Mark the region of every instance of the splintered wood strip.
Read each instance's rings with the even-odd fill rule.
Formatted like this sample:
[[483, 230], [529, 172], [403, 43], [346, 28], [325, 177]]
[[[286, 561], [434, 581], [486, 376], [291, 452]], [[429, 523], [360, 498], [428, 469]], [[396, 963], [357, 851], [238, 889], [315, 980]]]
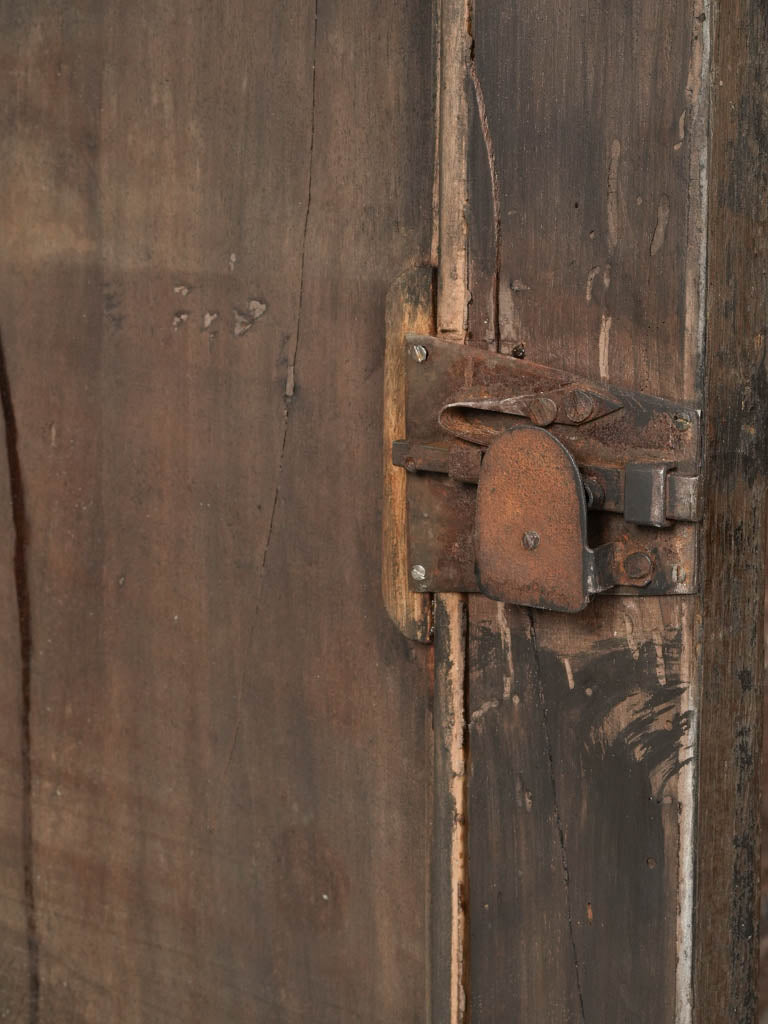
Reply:
[[439, 140], [439, 244], [437, 328], [440, 335], [448, 335], [463, 343], [467, 322], [467, 308], [471, 297], [468, 290], [468, 232], [467, 215], [468, 189], [467, 168], [468, 146], [468, 83], [467, 72], [471, 41], [466, 0], [441, 0], [440, 37]]
[[445, 594], [435, 597], [435, 687], [433, 709], [435, 773], [433, 805], [433, 834], [431, 944], [431, 1021], [446, 1024], [462, 1024], [466, 1010], [466, 977], [468, 961], [466, 910], [467, 891], [466, 834], [466, 796], [464, 695], [466, 672], [467, 614], [465, 596]]
[[[435, 595], [435, 684], [434, 717], [435, 746], [431, 891], [431, 996], [430, 1019], [433, 1024], [462, 1024], [466, 1018], [468, 999], [466, 816], [466, 732], [464, 710], [466, 695], [466, 599], [458, 595]], [[468, 261], [467, 188], [467, 68], [470, 44], [466, 0], [439, 0], [438, 96], [439, 100], [437, 146], [438, 178], [437, 245], [432, 247], [438, 254], [436, 323], [439, 335], [460, 344], [466, 341], [467, 307], [470, 297], [467, 286]]]

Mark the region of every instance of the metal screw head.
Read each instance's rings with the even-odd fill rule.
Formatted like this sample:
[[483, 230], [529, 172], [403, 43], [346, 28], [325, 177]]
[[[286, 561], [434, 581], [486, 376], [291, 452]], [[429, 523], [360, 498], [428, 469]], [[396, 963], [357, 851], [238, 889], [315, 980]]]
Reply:
[[635, 580], [643, 579], [651, 575], [653, 564], [650, 557], [647, 553], [638, 551], [631, 554], [624, 559], [623, 566], [625, 572], [628, 578]]
[[528, 407], [528, 416], [535, 425], [544, 427], [549, 425], [554, 421], [558, 410], [555, 401], [544, 395], [538, 395], [531, 400]]
[[536, 549], [539, 545], [540, 541], [540, 537], [538, 533], [532, 530], [524, 532], [522, 539], [522, 544], [525, 549], [531, 551]]
[[425, 567], [420, 564], [416, 564], [411, 567], [411, 577], [418, 582], [423, 582], [426, 578], [427, 573]]
[[413, 359], [418, 363], [422, 363], [428, 359], [428, 350], [423, 344], [415, 344], [411, 346], [411, 354]]
[[689, 414], [681, 412], [675, 414], [673, 417], [673, 421], [676, 428], [680, 431], [687, 431], [691, 425], [691, 419]]
[[564, 401], [564, 411], [568, 418], [574, 423], [581, 423], [587, 420], [593, 411], [594, 405], [592, 397], [586, 392], [580, 389], [576, 389], [566, 394]]

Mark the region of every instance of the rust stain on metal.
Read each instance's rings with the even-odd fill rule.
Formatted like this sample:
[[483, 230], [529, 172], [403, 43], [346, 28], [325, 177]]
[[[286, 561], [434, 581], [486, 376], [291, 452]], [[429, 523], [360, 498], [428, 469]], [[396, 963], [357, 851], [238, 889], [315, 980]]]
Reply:
[[508, 431], [496, 440], [486, 454], [477, 491], [477, 510], [475, 528], [475, 556], [483, 591], [488, 596], [511, 603], [571, 612], [581, 610], [590, 596], [586, 578], [586, 511], [582, 485], [577, 467], [564, 447], [545, 430], [533, 427], [520, 427]]

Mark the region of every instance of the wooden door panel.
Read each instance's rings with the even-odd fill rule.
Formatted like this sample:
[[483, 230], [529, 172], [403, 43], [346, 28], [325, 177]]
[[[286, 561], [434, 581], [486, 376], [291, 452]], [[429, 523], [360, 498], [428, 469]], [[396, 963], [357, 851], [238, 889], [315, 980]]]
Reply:
[[[379, 598], [379, 458], [384, 299], [390, 282], [406, 265], [428, 260], [431, 235], [433, 65], [431, 12], [425, 3], [225, 3], [4, 4], [0, 10], [3, 56], [2, 221], [4, 225], [0, 312], [28, 519], [25, 547], [32, 644], [28, 690], [22, 677], [12, 567], [14, 536], [10, 515], [3, 512], [2, 650], [3, 654], [2, 918], [6, 966], [0, 1006], [15, 1019], [61, 1022], [422, 1020], [426, 994], [427, 651], [412, 650], [389, 624]], [[10, 509], [7, 473], [3, 474], [3, 509]]]
[[521, 1020], [752, 1020], [755, 994], [757, 762], [760, 728], [754, 682], [761, 670], [764, 460], [755, 463], [755, 437], [762, 437], [765, 291], [754, 276], [763, 246], [761, 133], [765, 64], [756, 47], [765, 16], [747, 2], [716, 21], [709, 5], [538, 5], [526, 8], [485, 0], [474, 4], [465, 47], [469, 206], [466, 341], [628, 387], [701, 404], [706, 425], [702, 581], [697, 598], [597, 598], [585, 614], [570, 617], [501, 607], [477, 596], [469, 599], [467, 771], [469, 965], [467, 981], [472, 1021]]

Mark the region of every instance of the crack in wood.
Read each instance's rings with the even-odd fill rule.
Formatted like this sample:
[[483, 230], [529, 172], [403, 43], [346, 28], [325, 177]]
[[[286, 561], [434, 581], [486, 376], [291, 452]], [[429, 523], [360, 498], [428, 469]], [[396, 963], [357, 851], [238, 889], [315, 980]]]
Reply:
[[[480, 126], [485, 148], [489, 171], [493, 214], [492, 232], [494, 251], [494, 270], [492, 300], [492, 328], [496, 351], [500, 347], [499, 295], [501, 271], [501, 212], [500, 191], [493, 140], [490, 128], [483, 90], [476, 64], [474, 39], [470, 34], [470, 45], [468, 65], [470, 79], [472, 83]], [[471, 17], [469, 23], [471, 28]]]
[[2, 335], [0, 333], [0, 400], [5, 433], [6, 456], [10, 485], [11, 508], [14, 532], [14, 573], [19, 632], [19, 651], [21, 671], [21, 698], [20, 731], [22, 789], [22, 812], [21, 833], [23, 856], [23, 878], [26, 938], [28, 965], [28, 1024], [37, 1024], [39, 1017], [40, 980], [39, 969], [39, 943], [37, 926], [33, 840], [31, 729], [31, 656], [32, 644], [30, 588], [26, 551], [28, 538], [25, 495], [18, 443], [18, 431]]
[[275, 516], [280, 491], [286, 447], [291, 404], [295, 391], [295, 370], [301, 337], [304, 293], [306, 248], [312, 199], [312, 181], [315, 135], [316, 109], [316, 68], [318, 9], [319, 0], [315, 0], [312, 54], [312, 72], [310, 134], [307, 183], [307, 198], [302, 237], [299, 274], [299, 288], [297, 320], [294, 342], [289, 358], [284, 394], [283, 427], [276, 480], [261, 568], [263, 575], [271, 542]]

